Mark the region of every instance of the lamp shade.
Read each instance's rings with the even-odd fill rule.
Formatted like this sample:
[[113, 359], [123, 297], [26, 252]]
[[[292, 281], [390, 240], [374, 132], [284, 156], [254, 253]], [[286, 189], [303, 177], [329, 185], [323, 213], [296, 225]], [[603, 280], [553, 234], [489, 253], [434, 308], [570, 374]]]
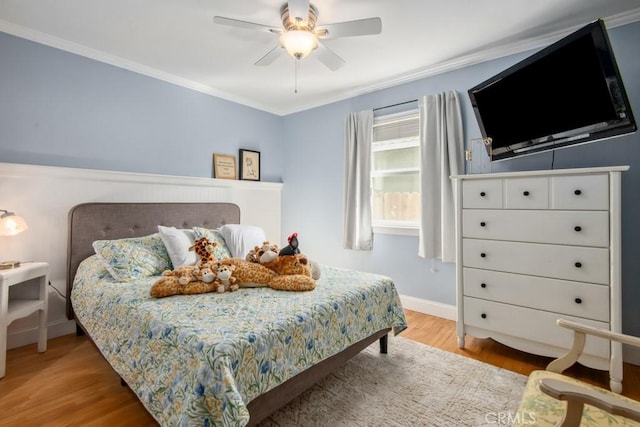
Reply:
[[0, 210], [1, 214], [0, 215], [0, 235], [9, 236], [16, 235], [28, 229], [28, 227], [25, 221], [22, 217], [16, 215], [15, 213], [4, 210]]
[[291, 30], [283, 33], [280, 38], [280, 43], [287, 51], [290, 55], [297, 59], [300, 59], [305, 57], [314, 49], [318, 46], [318, 40], [315, 34], [308, 31], [298, 30]]

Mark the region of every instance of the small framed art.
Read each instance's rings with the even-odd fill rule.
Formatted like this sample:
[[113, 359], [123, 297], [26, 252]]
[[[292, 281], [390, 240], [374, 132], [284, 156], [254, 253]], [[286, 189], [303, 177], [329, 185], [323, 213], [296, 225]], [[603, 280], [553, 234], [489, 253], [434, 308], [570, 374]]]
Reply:
[[236, 166], [236, 157], [231, 155], [213, 153], [213, 164], [214, 178], [223, 179], [237, 179]]
[[245, 180], [260, 181], [260, 152], [251, 150], [239, 149], [240, 167], [239, 166], [240, 173], [240, 179]]

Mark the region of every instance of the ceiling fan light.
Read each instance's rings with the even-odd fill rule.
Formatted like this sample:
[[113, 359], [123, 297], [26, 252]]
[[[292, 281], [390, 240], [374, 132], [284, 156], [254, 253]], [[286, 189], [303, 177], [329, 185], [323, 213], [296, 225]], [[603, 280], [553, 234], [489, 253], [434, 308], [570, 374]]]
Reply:
[[296, 30], [291, 30], [283, 33], [280, 38], [280, 42], [290, 55], [297, 59], [300, 59], [305, 57], [314, 49], [318, 46], [318, 39], [314, 34], [308, 31]]

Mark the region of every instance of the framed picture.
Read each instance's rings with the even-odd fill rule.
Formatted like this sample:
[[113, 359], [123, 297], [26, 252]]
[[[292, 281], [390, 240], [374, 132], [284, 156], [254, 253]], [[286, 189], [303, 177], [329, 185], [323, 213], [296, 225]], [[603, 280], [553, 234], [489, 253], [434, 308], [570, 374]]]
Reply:
[[237, 179], [236, 166], [236, 157], [232, 155], [213, 153], [213, 164], [214, 178], [225, 179]]
[[260, 181], [260, 152], [251, 150], [239, 149], [240, 167], [239, 166], [240, 173], [240, 179], [245, 180]]

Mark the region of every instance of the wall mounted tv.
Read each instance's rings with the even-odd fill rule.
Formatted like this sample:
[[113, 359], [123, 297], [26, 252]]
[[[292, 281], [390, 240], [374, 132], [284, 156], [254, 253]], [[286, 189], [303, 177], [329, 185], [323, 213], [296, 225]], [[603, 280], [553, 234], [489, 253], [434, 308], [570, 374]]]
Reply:
[[637, 128], [603, 21], [596, 20], [555, 43], [472, 88], [468, 92], [480, 129], [492, 161], [574, 145], [633, 132]]

